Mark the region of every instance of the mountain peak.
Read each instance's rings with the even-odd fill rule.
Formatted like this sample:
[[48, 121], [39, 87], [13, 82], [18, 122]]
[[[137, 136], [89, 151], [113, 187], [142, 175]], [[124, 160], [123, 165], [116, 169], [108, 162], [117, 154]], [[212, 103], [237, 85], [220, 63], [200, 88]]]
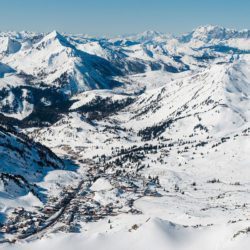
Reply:
[[162, 38], [165, 39], [170, 37], [170, 35], [165, 34], [161, 32], [153, 30], [146, 30], [146, 31], [139, 33], [127, 36], [124, 36], [122, 37], [130, 40], [135, 41], [139, 43], [146, 43], [162, 39]]
[[139, 35], [146, 36], [159, 36], [163, 34], [163, 33], [158, 31], [152, 30], [147, 30], [141, 33], [139, 33]]
[[55, 38], [59, 39], [64, 38], [63, 35], [61, 35], [58, 31], [54, 30], [52, 32], [48, 33], [45, 37], [48, 39], [57, 39]]
[[71, 47], [72, 46], [64, 36], [57, 31], [55, 30], [51, 32], [47, 34], [46, 34], [40, 42], [39, 44], [50, 44], [55, 41], [60, 44], [67, 47]]
[[222, 26], [216, 25], [206, 24], [208, 25], [203, 25], [199, 26], [193, 30], [194, 32], [199, 31], [207, 31], [205, 32], [210, 31], [219, 30], [223, 30], [227, 29]]

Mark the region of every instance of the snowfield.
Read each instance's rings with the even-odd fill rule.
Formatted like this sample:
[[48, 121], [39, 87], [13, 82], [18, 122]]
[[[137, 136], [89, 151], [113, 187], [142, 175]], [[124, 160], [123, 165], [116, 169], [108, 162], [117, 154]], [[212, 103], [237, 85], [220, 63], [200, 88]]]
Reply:
[[248, 250], [250, 243], [250, 76], [250, 30], [237, 31], [215, 26], [205, 26], [178, 37], [150, 31], [135, 35], [112, 38], [94, 38], [83, 35], [60, 34], [55, 31], [48, 34], [36, 34], [28, 32], [14, 33], [0, 33], [0, 161], [0, 249], [8, 250], [47, 249], [75, 249], [192, 250]]

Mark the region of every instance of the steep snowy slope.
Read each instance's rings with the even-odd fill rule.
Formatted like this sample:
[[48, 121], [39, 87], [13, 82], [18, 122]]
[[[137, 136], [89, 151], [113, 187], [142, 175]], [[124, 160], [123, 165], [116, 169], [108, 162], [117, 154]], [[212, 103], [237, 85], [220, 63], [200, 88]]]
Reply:
[[[5, 54], [1, 60], [3, 67], [0, 82], [0, 108], [2, 124], [12, 124], [35, 141], [1, 128], [0, 148], [2, 160], [0, 188], [1, 226], [0, 242], [17, 242], [12, 248], [17, 249], [37, 248], [96, 249], [101, 247], [109, 249], [151, 249], [156, 248], [174, 250], [224, 249], [229, 250], [247, 249], [249, 242], [250, 185], [249, 181], [250, 119], [250, 75], [249, 30], [237, 31], [215, 26], [204, 26], [178, 38], [156, 32], [147, 32], [133, 36], [125, 36], [112, 39], [87, 37], [82, 35], [62, 35], [56, 32], [39, 36], [23, 34], [18, 37], [12, 34], [5, 35], [23, 45], [18, 51]], [[54, 153], [68, 160], [65, 166]], [[4, 250], [12, 247], [6, 244]], [[33, 141], [42, 143], [46, 148]], [[76, 235], [71, 232], [81, 233]]]
[[0, 160], [1, 164], [0, 173], [0, 223], [2, 223], [10, 209], [20, 206], [30, 208], [35, 205], [41, 205], [45, 200], [46, 195], [46, 190], [39, 187], [36, 183], [41, 182], [48, 172], [64, 168], [64, 162], [60, 159], [46, 147], [29, 139], [28, 137], [23, 134], [18, 134], [15, 130], [0, 126]]
[[12, 68], [7, 65], [6, 65], [2, 63], [0, 63], [0, 76], [2, 79], [5, 75], [6, 74], [15, 72]]
[[232, 131], [246, 124], [249, 120], [249, 97], [250, 93], [249, 82], [249, 56], [247, 55], [232, 63], [226, 64], [213, 65], [197, 74], [179, 80], [173, 81], [162, 88], [150, 91], [140, 96], [137, 102], [133, 103], [134, 107], [130, 107], [130, 111], [132, 115], [129, 122], [134, 127], [140, 127], [151, 126], [169, 121], [170, 128], [172, 122], [179, 122], [187, 119], [189, 124], [193, 124], [196, 120], [201, 120], [204, 126], [209, 130], [209, 134], [214, 133], [222, 132], [226, 134], [228, 130]]
[[19, 51], [21, 47], [21, 44], [19, 42], [8, 37], [1, 37], [0, 40], [0, 52], [1, 56], [8, 54], [10, 54], [15, 53]]
[[38, 42], [33, 44], [31, 48], [25, 48], [18, 52], [3, 59], [3, 61], [14, 68], [18, 71], [30, 76], [34, 77], [33, 83], [38, 84], [42, 82], [47, 85], [61, 89], [66, 92], [69, 91], [69, 94], [72, 94], [89, 89], [102, 88], [109, 88], [113, 85], [106, 77], [119, 72], [115, 68], [102, 58], [91, 56], [78, 50], [63, 36], [57, 32], [54, 31], [43, 37], [43, 39]]

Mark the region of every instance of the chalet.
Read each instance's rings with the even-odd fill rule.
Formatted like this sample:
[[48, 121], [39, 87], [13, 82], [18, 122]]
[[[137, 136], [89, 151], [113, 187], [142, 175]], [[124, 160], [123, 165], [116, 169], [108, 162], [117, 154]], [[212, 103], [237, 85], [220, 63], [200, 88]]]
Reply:
[[24, 212], [24, 208], [22, 207], [17, 207], [19, 208], [15, 208], [13, 212], [13, 214], [19, 214], [19, 215]]
[[56, 213], [56, 211], [55, 207], [51, 206], [45, 206], [43, 210], [43, 213], [48, 214], [53, 214], [55, 211]]

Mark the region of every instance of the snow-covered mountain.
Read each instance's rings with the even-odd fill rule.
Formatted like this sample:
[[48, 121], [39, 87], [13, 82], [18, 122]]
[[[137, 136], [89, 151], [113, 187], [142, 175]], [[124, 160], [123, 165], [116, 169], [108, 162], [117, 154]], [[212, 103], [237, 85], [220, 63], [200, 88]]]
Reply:
[[25, 135], [18, 132], [14, 129], [4, 126], [0, 126], [0, 157], [1, 161], [0, 176], [0, 224], [4, 221], [9, 212], [12, 208], [21, 206], [29, 209], [33, 206], [42, 204], [46, 202], [46, 198], [48, 194], [46, 188], [39, 187], [38, 183], [42, 182], [44, 177], [50, 172], [61, 169], [64, 169], [64, 162], [59, 158], [49, 149], [39, 143], [36, 143]]
[[[161, 87], [166, 82], [162, 82], [157, 85], [153, 83], [142, 83], [138, 86], [134, 80], [139, 77], [154, 75], [163, 72], [165, 79], [174, 79], [180, 75], [175, 73], [188, 73], [207, 67], [211, 64], [229, 62], [234, 60], [241, 54], [248, 54], [250, 50], [249, 43], [249, 30], [237, 31], [215, 26], [206, 26], [198, 28], [189, 34], [178, 37], [163, 34], [158, 32], [148, 31], [138, 35], [121, 37], [113, 39], [94, 38], [78, 35], [62, 35], [55, 31], [48, 34], [37, 34], [29, 32], [19, 32], [0, 33], [0, 49], [1, 53], [0, 62], [0, 75], [1, 91], [0, 110], [7, 115], [19, 119], [23, 119], [30, 115], [36, 108], [36, 103], [32, 100], [34, 93], [44, 89], [53, 90], [70, 96], [90, 89], [118, 89], [133, 92], [140, 92], [147, 88]], [[47, 97], [41, 96], [41, 102]], [[46, 105], [52, 101], [48, 100]]]
[[[247, 249], [249, 242], [249, 219], [250, 199], [249, 184], [250, 88], [250, 30], [239, 31], [216, 26], [203, 26], [179, 37], [149, 30], [141, 34], [121, 36], [114, 38], [95, 38], [83, 35], [60, 34], [55, 31], [48, 34], [39, 34], [28, 32], [17, 32], [0, 33], [0, 111], [1, 115], [0, 140], [1, 161], [0, 174], [0, 218], [1, 228], [0, 241], [4, 243], [23, 240], [33, 241], [32, 248], [40, 247], [38, 239], [44, 237], [48, 249], [64, 247], [68, 250], [73, 243], [76, 248], [96, 249], [100, 241], [109, 249], [129, 249], [128, 241], [135, 243], [135, 249], [153, 249], [155, 242], [159, 242], [159, 249]], [[80, 237], [73, 235], [68, 232], [81, 232]], [[25, 244], [18, 247], [27, 249]], [[147, 236], [143, 241], [137, 240]]]
[[194, 41], [197, 40], [209, 43], [225, 41], [233, 39], [249, 39], [250, 35], [250, 31], [246, 29], [240, 31], [232, 29], [228, 29], [223, 27], [217, 26], [213, 26], [210, 25], [206, 26], [201, 26], [194, 30], [190, 33], [186, 35], [183, 35], [180, 40], [184, 40], [186, 42]]

